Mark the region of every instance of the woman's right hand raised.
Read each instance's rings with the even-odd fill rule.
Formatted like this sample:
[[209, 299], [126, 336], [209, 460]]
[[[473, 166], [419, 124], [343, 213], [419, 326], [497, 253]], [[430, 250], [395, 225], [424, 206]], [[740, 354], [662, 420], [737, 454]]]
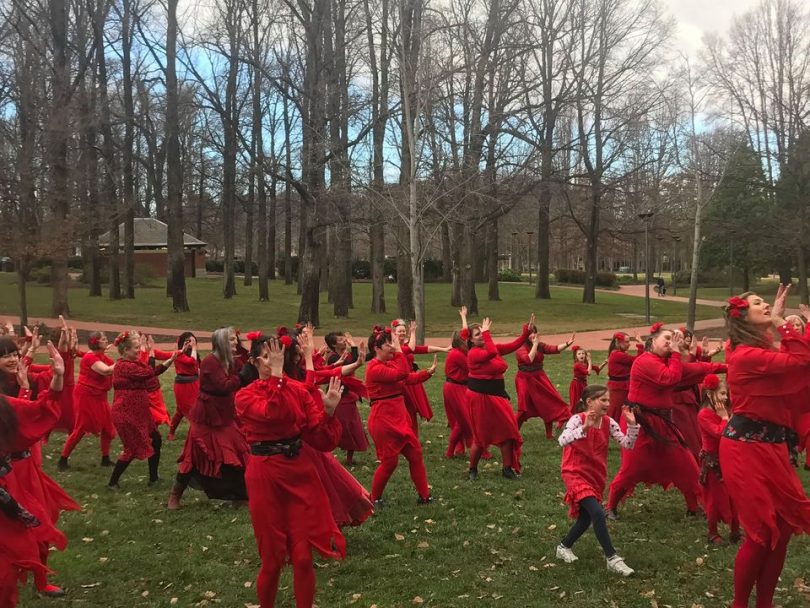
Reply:
[[324, 393], [322, 398], [325, 412], [330, 416], [332, 416], [342, 396], [342, 384], [339, 377], [332, 377], [329, 382], [327, 391]]
[[482, 333], [488, 331], [490, 331], [492, 323], [490, 318], [489, 317], [485, 317], [482, 321], [481, 325], [481, 329]]
[[780, 284], [778, 287], [776, 296], [773, 304], [771, 307], [771, 313], [772, 323], [777, 326], [781, 326], [785, 323], [784, 318], [787, 297], [793, 284], [784, 285]]

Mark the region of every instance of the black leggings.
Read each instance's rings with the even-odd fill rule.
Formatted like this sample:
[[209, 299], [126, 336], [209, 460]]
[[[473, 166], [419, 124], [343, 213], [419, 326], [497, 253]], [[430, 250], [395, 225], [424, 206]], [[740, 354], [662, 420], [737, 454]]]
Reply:
[[[162, 438], [158, 431], [156, 430], [151, 433], [151, 438], [153, 450], [153, 455], [148, 458], [149, 480], [152, 483], [158, 481], [158, 471], [160, 459], [162, 443]], [[121, 476], [132, 461], [119, 459], [116, 463], [110, 478], [109, 485], [117, 485]]]
[[605, 554], [606, 558], [612, 557], [616, 552], [612, 544], [608, 530], [604, 511], [602, 505], [593, 497], [588, 497], [579, 502], [580, 511], [578, 518], [569, 531], [567, 535], [562, 541], [562, 545], [570, 549], [573, 545], [587, 530], [591, 524], [593, 524], [594, 532]]

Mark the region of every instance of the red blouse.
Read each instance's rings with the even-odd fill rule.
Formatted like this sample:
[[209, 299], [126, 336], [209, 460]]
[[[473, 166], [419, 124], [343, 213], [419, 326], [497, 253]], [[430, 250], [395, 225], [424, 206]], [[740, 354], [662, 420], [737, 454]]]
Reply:
[[[632, 366], [638, 355], [644, 352], [644, 344], [636, 344], [637, 355], [631, 355], [626, 352], [616, 349], [611, 352], [608, 358], [608, 379], [607, 388], [617, 390], [627, 390], [629, 387], [629, 378]], [[622, 378], [615, 380], [611, 378]]]
[[427, 381], [431, 376], [427, 371], [423, 370], [412, 372], [406, 357], [401, 353], [395, 353], [391, 360], [384, 362], [376, 358], [372, 359], [367, 365], [365, 380], [369, 398], [372, 399], [401, 394], [406, 384], [417, 384]]
[[711, 407], [703, 407], [698, 414], [698, 421], [701, 437], [701, 449], [705, 452], [717, 454], [719, 449], [719, 441], [727, 422], [718, 416]]
[[99, 361], [109, 366], [113, 366], [113, 361], [103, 353], [91, 351], [82, 357], [80, 364], [80, 369], [78, 383], [102, 391], [108, 391], [112, 386], [112, 375], [104, 376], [92, 370], [92, 366]]
[[683, 373], [683, 367], [680, 352], [673, 352], [667, 359], [650, 352], [645, 352], [636, 357], [632, 366], [629, 387], [628, 400], [652, 408], [673, 408], [672, 394], [675, 387], [680, 383]]
[[238, 359], [234, 359], [234, 367], [226, 371], [219, 359], [212, 354], [208, 354], [202, 361], [200, 365], [200, 392], [197, 401], [191, 410], [189, 418], [194, 422], [210, 426], [223, 426], [230, 423], [234, 417], [234, 396], [241, 386], [239, 372], [241, 365]]
[[[587, 381], [589, 374], [589, 370], [587, 365], [579, 362], [575, 362], [573, 367], [573, 371], [574, 379], [581, 381]], [[598, 374], [600, 372], [600, 368], [597, 366], [591, 366], [591, 371], [592, 371]]]
[[539, 344], [533, 361], [528, 357], [533, 345], [527, 344], [526, 345], [525, 339], [515, 353], [517, 362], [519, 366], [534, 367], [538, 369], [542, 369], [544, 358], [546, 354], [559, 354], [559, 348], [555, 345], [550, 345], [543, 343]]
[[459, 383], [466, 383], [468, 375], [467, 353], [454, 347], [448, 354], [445, 361], [445, 376], [449, 379]]
[[176, 358], [174, 364], [177, 375], [192, 376], [198, 375], [200, 371], [200, 362], [195, 358], [183, 353]]
[[489, 331], [485, 331], [481, 334], [484, 341], [484, 347], [472, 347], [467, 354], [468, 374], [469, 378], [489, 380], [498, 380], [503, 379], [504, 374], [508, 367], [507, 363], [503, 360], [502, 355], [509, 354], [524, 345], [529, 333], [528, 325], [524, 325], [521, 335], [511, 342], [500, 344], [495, 344]]

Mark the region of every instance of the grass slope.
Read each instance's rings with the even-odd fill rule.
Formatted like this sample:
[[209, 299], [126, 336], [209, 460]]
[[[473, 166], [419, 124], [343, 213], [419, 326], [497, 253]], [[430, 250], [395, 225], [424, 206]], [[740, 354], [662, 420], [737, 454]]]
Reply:
[[[447, 439], [439, 375], [426, 385], [437, 417], [421, 427], [429, 477], [436, 503], [418, 507], [403, 459], [386, 492], [388, 508], [359, 527], [346, 530], [349, 556], [341, 563], [318, 559], [318, 606], [356, 608], [555, 606], [576, 608], [721, 607], [731, 601], [734, 547], [707, 547], [705, 520], [685, 517], [685, 506], [679, 493], [639, 487], [622, 511], [623, 520], [609, 523], [614, 544], [638, 574], [626, 580], [609, 576], [593, 534], [588, 532], [574, 548], [580, 560], [571, 566], [556, 562], [554, 548], [569, 526], [559, 471], [561, 450], [556, 442], [545, 440], [541, 422], [533, 419], [524, 427], [523, 478], [512, 482], [502, 479], [498, 462], [485, 465], [476, 484], [466, 480], [466, 461], [442, 458]], [[185, 423], [176, 442], [164, 442], [161, 488], [147, 489], [146, 463], [134, 463], [124, 475], [121, 493], [110, 493], [105, 487], [110, 469], [100, 469], [97, 439], [86, 438], [73, 454], [70, 473], [56, 474], [55, 466], [64, 438], [56, 434], [46, 449], [45, 470], [62, 483], [83, 507], [83, 512], [64, 514], [61, 525], [71, 542], [64, 553], [52, 553], [51, 565], [58, 574], [53, 579], [70, 590], [65, 601], [38, 599], [26, 588], [21, 604], [23, 608], [77, 607], [100, 608], [215, 606], [234, 608], [256, 605], [254, 582], [259, 565], [248, 510], [212, 504], [200, 493], [188, 490], [181, 511], [167, 512], [164, 507], [185, 433]], [[807, 606], [810, 598], [794, 588], [794, 581], [810, 569], [810, 544], [804, 537], [793, 541], [777, 595], [777, 604], [787, 607]], [[548, 373], [566, 397], [571, 373], [570, 354], [546, 358]], [[362, 455], [353, 473], [368, 488], [374, 468], [373, 451]], [[285, 572], [277, 606], [293, 607], [291, 576]], [[161, 377], [167, 402], [172, 411], [171, 372]], [[619, 452], [613, 445], [610, 455], [611, 476], [618, 466]], [[506, 386], [513, 386], [511, 369]], [[807, 473], [800, 471], [807, 487]]]
[[[163, 288], [139, 289], [134, 300], [109, 301], [106, 297], [90, 298], [84, 288], [70, 289], [71, 317], [78, 320], [117, 323], [126, 325], [211, 330], [226, 323], [245, 328], [268, 327], [295, 322], [300, 298], [293, 287], [274, 280], [270, 285], [271, 301], [264, 303], [258, 302], [258, 288], [238, 285], [238, 295], [229, 301], [222, 298], [220, 281], [213, 279], [188, 280], [189, 313], [172, 314]], [[535, 300], [532, 285], [504, 283], [500, 287], [501, 302], [485, 301], [486, 285], [478, 286], [481, 314], [493, 317], [495, 333], [504, 335], [517, 332], [531, 311], [536, 311], [541, 332], [550, 333], [607, 329], [643, 324], [644, 302], [642, 298], [603, 293], [597, 293], [598, 306], [581, 304], [581, 290], [554, 287], [551, 300]], [[339, 326], [358, 335], [366, 335], [375, 323], [386, 322], [397, 314], [392, 312], [379, 316], [370, 313], [371, 287], [370, 283], [356, 283], [354, 287], [354, 307], [348, 319], [336, 319], [324, 293], [320, 311], [322, 327]], [[449, 335], [458, 325], [457, 311], [450, 304], [450, 286], [446, 284], [427, 284], [426, 289], [428, 335]], [[50, 316], [51, 288], [32, 284], [28, 288], [29, 315], [33, 319]], [[667, 322], [682, 322], [686, 313], [686, 304], [658, 299], [652, 299], [652, 313], [655, 318]], [[0, 272], [0, 311], [11, 315], [18, 310], [14, 275]], [[715, 318], [720, 314], [716, 308], [698, 306], [698, 319]], [[386, 285], [388, 309], [395, 310], [395, 285]]]

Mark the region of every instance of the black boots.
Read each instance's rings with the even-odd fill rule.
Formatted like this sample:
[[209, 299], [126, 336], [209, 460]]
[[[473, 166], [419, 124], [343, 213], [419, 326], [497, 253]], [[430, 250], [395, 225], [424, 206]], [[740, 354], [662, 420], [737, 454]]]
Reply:
[[108, 487], [115, 490], [119, 489], [119, 481], [121, 476], [126, 469], [129, 465], [131, 461], [125, 461], [119, 459], [115, 464], [112, 473], [111, 477], [108, 483]]

